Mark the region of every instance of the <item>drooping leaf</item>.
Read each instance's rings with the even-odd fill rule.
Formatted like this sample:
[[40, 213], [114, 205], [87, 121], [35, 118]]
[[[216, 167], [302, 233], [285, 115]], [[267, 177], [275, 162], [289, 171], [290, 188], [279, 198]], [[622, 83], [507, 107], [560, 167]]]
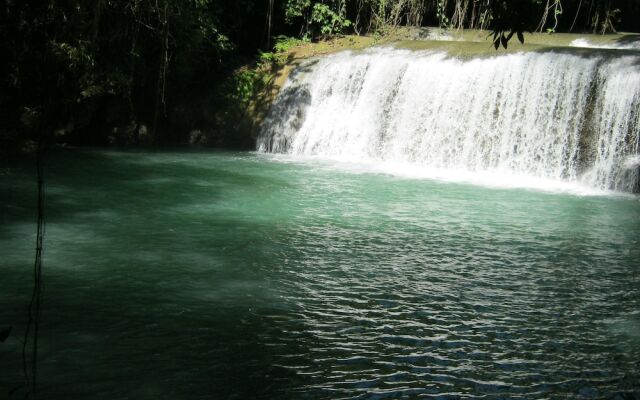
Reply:
[[520, 31], [517, 32], [517, 37], [521, 44], [524, 44], [524, 36], [522, 32]]
[[506, 50], [508, 47], [508, 39], [503, 34], [500, 39], [502, 45]]

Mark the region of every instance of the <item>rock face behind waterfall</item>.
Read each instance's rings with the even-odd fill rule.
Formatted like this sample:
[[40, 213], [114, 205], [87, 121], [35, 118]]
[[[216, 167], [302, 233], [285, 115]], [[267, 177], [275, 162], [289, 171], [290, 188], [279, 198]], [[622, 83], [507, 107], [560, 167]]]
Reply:
[[630, 192], [639, 190], [640, 116], [640, 53], [633, 51], [553, 51], [518, 53], [463, 61], [440, 53], [381, 48], [356, 54], [348, 52], [332, 55], [314, 61], [292, 75], [280, 94], [263, 125], [257, 146], [259, 151], [318, 156], [370, 162], [394, 162], [444, 170], [476, 172], [501, 172], [532, 177], [573, 182], [595, 188]]

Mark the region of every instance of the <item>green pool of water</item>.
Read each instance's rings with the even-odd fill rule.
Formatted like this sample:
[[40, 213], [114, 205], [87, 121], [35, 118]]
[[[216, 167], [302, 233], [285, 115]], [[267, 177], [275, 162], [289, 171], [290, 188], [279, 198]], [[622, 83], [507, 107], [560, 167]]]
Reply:
[[[71, 151], [52, 156], [47, 168], [47, 216], [45, 258], [45, 299], [42, 320], [40, 373], [42, 399], [131, 399], [374, 398], [633, 398], [640, 395], [640, 200], [629, 196], [582, 196], [517, 189], [500, 189], [345, 171], [325, 163], [284, 161], [250, 153], [129, 152]], [[33, 170], [11, 167], [0, 172], [0, 327], [13, 326], [14, 335], [0, 345], [0, 399], [22, 383], [19, 336], [23, 334], [30, 291], [35, 227]]]

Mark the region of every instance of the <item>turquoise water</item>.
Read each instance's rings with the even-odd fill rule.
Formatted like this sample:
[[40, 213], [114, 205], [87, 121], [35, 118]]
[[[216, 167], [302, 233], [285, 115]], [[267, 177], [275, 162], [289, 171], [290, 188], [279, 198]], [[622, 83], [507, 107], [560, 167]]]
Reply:
[[[46, 280], [40, 370], [42, 399], [72, 399], [359, 398], [638, 398], [640, 389], [640, 200], [630, 196], [583, 196], [518, 189], [503, 189], [353, 172], [321, 162], [281, 160], [250, 153], [170, 153], [71, 151], [56, 155], [48, 162], [47, 231], [44, 265]], [[0, 172], [0, 327], [12, 325], [16, 334], [23, 334], [29, 295], [35, 230], [33, 170], [13, 167]], [[0, 345], [0, 397], [22, 383], [18, 336]]]

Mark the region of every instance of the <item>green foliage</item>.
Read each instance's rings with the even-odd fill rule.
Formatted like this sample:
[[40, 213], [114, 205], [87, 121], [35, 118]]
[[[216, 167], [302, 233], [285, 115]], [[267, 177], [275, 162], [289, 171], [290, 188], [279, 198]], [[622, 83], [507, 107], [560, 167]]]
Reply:
[[261, 74], [258, 70], [250, 69], [244, 69], [233, 74], [234, 95], [239, 101], [246, 104], [250, 101], [263, 78]]
[[373, 42], [376, 43], [377, 43], [382, 39], [383, 35], [379, 32], [381, 31], [377, 30], [373, 33], [372, 38], [373, 36]]
[[275, 38], [275, 43], [273, 47], [273, 52], [259, 52], [258, 63], [260, 67], [268, 67], [272, 65], [278, 65], [283, 63], [286, 61], [285, 54], [292, 48], [309, 42], [307, 39], [299, 39], [280, 35]]
[[377, 15], [379, 20], [383, 25], [387, 23], [386, 19], [387, 9], [387, 0], [379, 0], [378, 9]]
[[89, 69], [95, 67], [95, 60], [90, 48], [90, 43], [85, 40], [81, 40], [74, 44], [64, 42], [60, 43], [54, 41], [50, 42], [54, 53], [61, 63], [66, 64], [70, 70]]
[[277, 63], [279, 59], [277, 54], [273, 52], [269, 51], [265, 52], [260, 52], [259, 61], [260, 65]]
[[[260, 80], [249, 73], [235, 74], [239, 66], [258, 56], [260, 65], [265, 68], [282, 63], [288, 50], [310, 39], [320, 39], [345, 33], [372, 34], [378, 40], [390, 26], [411, 25], [490, 29], [493, 34], [494, 45], [506, 47], [513, 36], [522, 42], [526, 31], [596, 31], [600, 33], [634, 29], [640, 13], [637, 1], [602, 0], [285, 0], [272, 2], [248, 0], [221, 1], [217, 0], [81, 0], [52, 2], [37, 0], [9, 0], [0, 10], [0, 148], [21, 147], [21, 143], [38, 139], [45, 132], [67, 132], [63, 140], [76, 144], [139, 143], [141, 127], [146, 126], [155, 142], [180, 142], [190, 129], [206, 130], [218, 123], [211, 117], [210, 97], [223, 83], [242, 103]], [[264, 19], [272, 24], [270, 31], [276, 39], [272, 52], [259, 53], [265, 43]], [[547, 10], [548, 19], [540, 20]], [[114, 135], [114, 131], [128, 133]]]
[[352, 24], [352, 22], [341, 15], [333, 11], [328, 5], [320, 3], [316, 3], [313, 8], [311, 19], [317, 26], [322, 35], [333, 35], [339, 33], [343, 33], [345, 29], [349, 28]]
[[274, 51], [277, 53], [282, 53], [286, 52], [292, 48], [296, 47], [309, 42], [309, 40], [304, 38], [300, 39], [283, 35], [280, 35], [275, 38]]
[[451, 22], [446, 13], [446, 9], [445, 6], [446, 2], [441, 0], [437, 2], [437, 9], [436, 16], [438, 20], [439, 24], [439, 27], [443, 29], [450, 29], [451, 27]]
[[347, 0], [332, 0], [328, 1], [304, 0], [287, 0], [284, 7], [285, 20], [287, 24], [292, 25], [299, 21], [303, 24], [301, 31], [303, 38], [323, 36], [330, 36], [343, 33], [354, 24], [346, 17], [347, 5]]
[[27, 141], [41, 137], [43, 128], [48, 137], [53, 137], [51, 132], [68, 131], [63, 140], [75, 143], [102, 144], [111, 141], [124, 143], [137, 142], [136, 135], [114, 136], [113, 132], [138, 131], [129, 127], [148, 126], [155, 142], [180, 141], [173, 131], [184, 132], [203, 118], [181, 110], [199, 110], [193, 99], [203, 99], [208, 91], [223, 79], [241, 51], [254, 53], [259, 44], [264, 13], [255, 8], [253, 0], [241, 0], [223, 3], [216, 0], [160, 0], [149, 2], [137, 0], [79, 0], [71, 2], [44, 2], [33, 0], [9, 1], [0, 12], [2, 31], [0, 38], [0, 109], [2, 137]]
[[284, 10], [285, 18], [286, 23], [291, 24], [298, 18], [305, 17], [311, 7], [311, 0], [287, 0]]

